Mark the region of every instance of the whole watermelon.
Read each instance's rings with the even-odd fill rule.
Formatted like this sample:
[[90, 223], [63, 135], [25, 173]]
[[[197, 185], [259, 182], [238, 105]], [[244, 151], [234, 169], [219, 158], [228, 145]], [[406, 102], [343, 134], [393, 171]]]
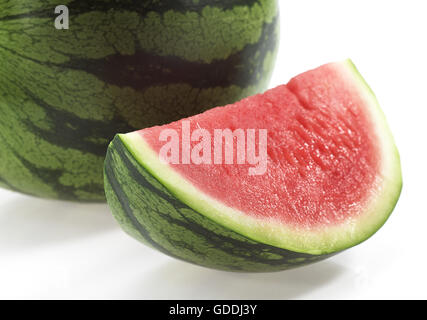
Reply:
[[[126, 132], [168, 122], [198, 113], [213, 106], [227, 104], [266, 89], [275, 58], [278, 33], [278, 5], [276, 0], [81, 0], [0, 0], [0, 186], [33, 195], [52, 198], [86, 201], [104, 200], [102, 168], [108, 142], [119, 132]], [[55, 25], [55, 7], [66, 4], [70, 17], [68, 30], [56, 30]]]

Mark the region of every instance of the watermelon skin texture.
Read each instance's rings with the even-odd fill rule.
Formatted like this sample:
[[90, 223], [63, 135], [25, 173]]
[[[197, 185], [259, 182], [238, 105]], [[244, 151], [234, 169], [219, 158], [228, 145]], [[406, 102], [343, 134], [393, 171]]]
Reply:
[[105, 163], [105, 189], [109, 205], [115, 218], [126, 232], [139, 241], [172, 257], [202, 266], [221, 270], [239, 272], [266, 272], [279, 271], [294, 268], [323, 260], [337, 253], [314, 255], [291, 251], [261, 243], [246, 237], [214, 222], [183, 203], [173, 195], [158, 181], [138, 163], [123, 143], [119, 136], [116, 136], [109, 147]]
[[105, 201], [102, 169], [107, 145], [117, 132], [126, 132], [168, 122], [199, 113], [214, 106], [227, 104], [266, 90], [275, 59], [278, 35], [278, 3], [274, 0], [124, 1], [94, 1], [64, 0], [60, 3], [70, 8], [70, 30], [55, 30], [54, 25], [56, 1], [0, 0], [0, 158], [0, 186], [36, 196], [77, 201]]

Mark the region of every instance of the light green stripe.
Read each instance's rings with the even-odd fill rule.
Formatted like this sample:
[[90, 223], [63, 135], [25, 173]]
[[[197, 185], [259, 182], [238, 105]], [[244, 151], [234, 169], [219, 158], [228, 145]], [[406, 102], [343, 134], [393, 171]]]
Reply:
[[[262, 33], [263, 24], [272, 22], [278, 11], [276, 0], [261, 0], [251, 7], [245, 6], [237, 6], [229, 10], [206, 6], [200, 14], [193, 12], [182, 13], [170, 10], [162, 14], [154, 12], [149, 13], [143, 18], [135, 12], [126, 11], [90, 12], [74, 16], [70, 13], [70, 30], [56, 30], [53, 26], [53, 19], [37, 18], [28, 18], [0, 21], [0, 46], [14, 49], [17, 53], [43, 62], [64, 63], [73, 58], [88, 59], [100, 59], [116, 53], [131, 55], [135, 53], [136, 43], [148, 52], [162, 56], [176, 56], [191, 61], [201, 61], [209, 63], [216, 59], [224, 59], [241, 50], [248, 44], [253, 44], [259, 41]], [[20, 12], [18, 8], [11, 12]], [[36, 9], [36, 4], [31, 6]]]
[[194, 12], [182, 13], [169, 11], [162, 15], [152, 12], [142, 21], [142, 29], [144, 33], [138, 33], [140, 45], [147, 50], [163, 56], [174, 55], [190, 61], [201, 61], [209, 63], [216, 59], [225, 59], [231, 55], [243, 49], [246, 45], [258, 42], [261, 36], [264, 23], [271, 23], [277, 12], [276, 1], [262, 0], [251, 7], [237, 6], [231, 10], [223, 10], [213, 7], [205, 7], [200, 15]]
[[10, 16], [21, 15], [39, 11], [40, 10], [44, 10], [47, 8], [51, 8], [52, 14], [55, 7], [59, 5], [67, 5], [74, 0], [25, 0], [27, 1], [19, 0], [0, 0], [0, 19], [3, 17]]

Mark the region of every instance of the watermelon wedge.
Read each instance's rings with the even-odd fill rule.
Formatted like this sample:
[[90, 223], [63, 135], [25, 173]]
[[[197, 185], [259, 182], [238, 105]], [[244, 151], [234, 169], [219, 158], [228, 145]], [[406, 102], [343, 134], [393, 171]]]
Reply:
[[234, 271], [273, 271], [286, 269], [318, 261], [358, 244], [373, 235], [385, 222], [397, 203], [402, 185], [399, 155], [384, 116], [373, 93], [350, 60], [325, 65], [295, 77], [289, 83], [224, 107], [218, 107], [201, 114], [169, 124], [117, 135], [109, 147], [105, 165], [105, 188], [108, 202], [114, 215], [125, 231], [140, 241], [173, 257], [211, 268]]

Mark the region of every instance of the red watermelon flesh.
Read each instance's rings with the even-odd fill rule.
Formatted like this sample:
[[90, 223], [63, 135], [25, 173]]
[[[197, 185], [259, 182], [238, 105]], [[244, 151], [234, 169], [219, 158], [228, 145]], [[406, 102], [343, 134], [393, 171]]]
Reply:
[[[198, 115], [166, 125], [145, 129], [128, 135], [130, 148], [144, 150], [137, 157], [146, 168], [184, 202], [218, 222], [233, 229], [238, 229], [247, 236], [279, 246], [296, 249], [313, 247], [313, 242], [318, 240], [323, 251], [330, 251], [347, 237], [350, 242], [360, 242], [364, 236], [358, 235], [370, 233], [384, 222], [390, 212], [387, 208], [394, 205], [400, 190], [400, 169], [398, 155], [383, 116], [372, 93], [350, 61], [328, 64], [295, 77], [289, 83], [224, 107], [219, 107]], [[247, 174], [254, 165], [247, 163], [237, 165], [237, 143], [233, 144], [234, 152], [233, 164], [203, 164], [185, 163], [183, 140], [186, 134], [184, 126], [190, 124], [190, 133], [197, 129], [205, 129], [213, 138], [216, 129], [242, 129], [247, 135], [248, 129], [267, 130], [267, 166], [264, 174], [254, 175]], [[179, 138], [180, 155], [179, 163], [164, 164], [158, 157], [166, 142], [158, 138], [165, 129], [174, 130]], [[191, 141], [191, 151], [202, 140]], [[289, 245], [289, 234], [299, 239]], [[210, 148], [211, 157], [215, 152], [212, 137]], [[325, 229], [336, 235], [325, 235]], [[148, 156], [146, 150], [153, 153], [156, 157]], [[314, 238], [306, 233], [318, 234]]]

